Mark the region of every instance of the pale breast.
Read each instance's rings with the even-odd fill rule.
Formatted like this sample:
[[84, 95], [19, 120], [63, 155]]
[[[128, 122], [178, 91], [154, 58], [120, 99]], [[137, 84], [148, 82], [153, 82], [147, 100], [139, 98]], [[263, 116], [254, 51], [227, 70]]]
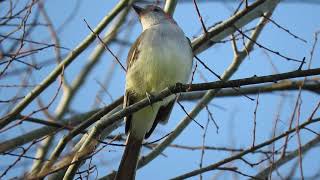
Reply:
[[[177, 26], [170, 24], [154, 27], [143, 37], [140, 49], [139, 56], [137, 60], [127, 73], [127, 84], [126, 82], [127, 89], [131, 90], [138, 94], [145, 95], [145, 92], [152, 93], [158, 92], [171, 85], [173, 85], [178, 82], [183, 83], [187, 83], [191, 72], [193, 55], [192, 57], [192, 51], [188, 42], [182, 31]], [[129, 75], [132, 78], [128, 78]]]

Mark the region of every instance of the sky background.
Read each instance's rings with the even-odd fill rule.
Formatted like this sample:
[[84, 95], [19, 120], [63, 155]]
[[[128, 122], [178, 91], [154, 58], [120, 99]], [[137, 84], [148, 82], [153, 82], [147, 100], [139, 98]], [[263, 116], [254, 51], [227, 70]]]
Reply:
[[[271, 23], [266, 26], [258, 40], [258, 42], [289, 57], [300, 59], [304, 57], [309, 61], [311, 48], [314, 40], [314, 32], [320, 30], [320, 4], [306, 3], [283, 3], [279, 4], [274, 13], [272, 19], [296, 35], [305, 39], [307, 43], [302, 42], [294, 38]], [[215, 98], [210, 104], [209, 108], [219, 127], [218, 135], [213, 122], [209, 123], [206, 141], [206, 145], [220, 147], [247, 148], [251, 146], [252, 140], [253, 114], [257, 102], [241, 97]], [[280, 110], [280, 123], [278, 129], [280, 133], [287, 128], [298, 92], [287, 92], [284, 99], [282, 93], [266, 94], [260, 95], [257, 115], [256, 144], [260, 143], [270, 138], [275, 117]], [[137, 172], [137, 179], [168, 179], [195, 169], [199, 168], [201, 152], [168, 148], [163, 152], [167, 157], [160, 156], [148, 165]], [[91, 27], [95, 27], [100, 20], [113, 8], [117, 1], [113, 0], [104, 1], [98, 0], [82, 1], [78, 10], [70, 23], [59, 34], [61, 46], [74, 49], [90, 32], [83, 19], [87, 21]], [[265, 75], [296, 70], [300, 64], [276, 56], [257, 47], [244, 62], [231, 79]], [[94, 69], [72, 103], [73, 111], [78, 112], [86, 112], [98, 106], [102, 108], [103, 104], [95, 104], [95, 96], [100, 87], [96, 80], [103, 82], [108, 71], [114, 60], [110, 53], [106, 52], [100, 62]], [[198, 56], [213, 70], [218, 74], [222, 74], [232, 61], [233, 54], [230, 42], [221, 44], [217, 44]], [[193, 4], [189, 3], [181, 3], [177, 6], [174, 18], [188, 37], [192, 39], [202, 33], [201, 26]], [[205, 1], [199, 0], [199, 9], [207, 27], [230, 17], [237, 4]], [[99, 177], [117, 168], [121, 156], [122, 148], [109, 146], [96, 155], [94, 163], [98, 165]], [[56, 28], [60, 26], [76, 5], [76, 0], [65, 1], [57, 0], [53, 1], [45, 1], [46, 10]], [[202, 145], [203, 130], [192, 122], [174, 142], [174, 144], [198, 146]], [[166, 126], [158, 126], [154, 133], [147, 141], [153, 141], [163, 136], [171, 131], [185, 115], [181, 108], [176, 105], [170, 120]], [[108, 87], [108, 91], [114, 100], [123, 95], [125, 75], [118, 64]], [[72, 81], [80, 71], [94, 47], [100, 42], [96, 41], [67, 68], [65, 75], [68, 82]], [[303, 166], [306, 177], [318, 172], [320, 164], [319, 148], [315, 148], [304, 156]], [[301, 121], [309, 117], [313, 109], [319, 101], [319, 96], [305, 91], [302, 95], [303, 103], [301, 109]], [[204, 166], [211, 164], [230, 156], [230, 153], [207, 150], [204, 157]], [[123, 29], [119, 37], [132, 43], [141, 32], [140, 24], [136, 23], [133, 30]], [[39, 127], [33, 124], [27, 124], [1, 135], [1, 141]], [[49, 65], [34, 73], [33, 77], [29, 79], [30, 84], [39, 83], [56, 65]], [[214, 81], [219, 80], [198, 64], [198, 70], [202, 73], [195, 73], [195, 83], [206, 82], [199, 74], [204, 74], [207, 81]], [[240, 161], [236, 161], [230, 166], [237, 166], [239, 171], [254, 175], [259, 171], [257, 167], [252, 168]], [[50, 37], [46, 27], [42, 27], [33, 32], [31, 38], [44, 41]], [[38, 52], [35, 56], [39, 62], [54, 57], [54, 48]], [[51, 87], [40, 95], [48, 103], [57, 90], [58, 82], [55, 82]], [[0, 89], [0, 99], [8, 99], [16, 94], [17, 89]], [[21, 77], [11, 76], [0, 79], [0, 84], [14, 84], [21, 81]], [[204, 110], [195, 118], [200, 124], [205, 125], [208, 118], [208, 111]], [[301, 135], [303, 144], [315, 136], [310, 132], [302, 131]], [[21, 162], [21, 167], [14, 171], [9, 171], [7, 178], [19, 175], [25, 170]], [[0, 155], [1, 169], [8, 166], [15, 158], [11, 157], [4, 162], [4, 157]], [[319, 48], [316, 48], [312, 68], [319, 67]], [[28, 114], [38, 107], [33, 101], [23, 113]], [[233, 179], [232, 173], [226, 172], [219, 174], [220, 179]], [[204, 174], [204, 179], [209, 179], [217, 175], [216, 171], [211, 171]], [[126, 47], [118, 58], [123, 62], [125, 62], [128, 49]], [[249, 155], [245, 157], [254, 163], [263, 156]], [[115, 53], [119, 53], [119, 46], [113, 43], [109, 46]], [[188, 112], [197, 103], [183, 103]], [[287, 172], [293, 162], [280, 168], [280, 172]], [[113, 101], [106, 94], [102, 100], [106, 105]], [[294, 135], [289, 147], [295, 149], [297, 141]], [[53, 112], [61, 95], [57, 99], [49, 110]], [[137, 21], [137, 17], [132, 11], [129, 19]], [[124, 129], [120, 128], [113, 134], [122, 133]], [[257, 20], [245, 27], [253, 27], [257, 22]], [[279, 109], [279, 103], [283, 97], [283, 107]], [[320, 128], [316, 126], [310, 126], [319, 133]], [[9, 107], [1, 105], [2, 113]], [[40, 112], [35, 117], [45, 118]], [[143, 149], [141, 153], [148, 153], [149, 149]], [[69, 52], [66, 50], [62, 50], [62, 55]], [[4, 33], [6, 29], [0, 29], [0, 33]], [[247, 178], [239, 175], [240, 180]], [[190, 179], [199, 179], [198, 175]], [[89, 178], [94, 179], [95, 173]], [[32, 163], [28, 159], [25, 163]], [[299, 177], [298, 171], [295, 177]]]

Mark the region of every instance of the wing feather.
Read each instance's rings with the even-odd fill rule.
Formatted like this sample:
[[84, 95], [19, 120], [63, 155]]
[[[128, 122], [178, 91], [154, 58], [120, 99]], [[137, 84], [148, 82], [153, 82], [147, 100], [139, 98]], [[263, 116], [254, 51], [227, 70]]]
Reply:
[[[142, 33], [133, 44], [130, 49], [127, 58], [127, 72], [134, 64], [138, 58], [140, 51], [139, 49], [143, 33]], [[131, 92], [126, 89], [125, 90], [125, 94], [124, 99], [123, 108], [125, 108], [135, 103], [135, 101], [136, 97], [134, 97], [134, 93]], [[124, 118], [125, 122], [125, 133], [128, 134], [131, 125], [132, 115], [129, 115]]]
[[172, 110], [174, 106], [176, 99], [174, 99], [171, 101], [166, 105], [160, 107], [157, 114], [152, 126], [150, 130], [146, 133], [145, 138], [148, 138], [152, 133], [156, 127], [159, 122], [164, 124], [165, 123], [167, 122], [170, 116]]

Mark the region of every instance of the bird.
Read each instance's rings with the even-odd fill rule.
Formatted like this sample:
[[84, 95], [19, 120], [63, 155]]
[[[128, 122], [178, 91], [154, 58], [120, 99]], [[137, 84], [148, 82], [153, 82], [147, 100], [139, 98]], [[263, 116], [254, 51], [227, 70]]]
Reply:
[[142, 144], [144, 139], [148, 138], [154, 130], [158, 123], [166, 123], [169, 117], [178, 96], [172, 95], [159, 102], [151, 104], [153, 95], [172, 85], [179, 83], [187, 83], [190, 78], [193, 62], [193, 54], [189, 39], [187, 38], [182, 30], [175, 21], [172, 16], [159, 7], [154, 5], [149, 5], [143, 8], [133, 4], [132, 6], [138, 15], [142, 28], [142, 32], [130, 48], [127, 58], [127, 65], [125, 91], [123, 106], [125, 108], [147, 97], [150, 99], [150, 105], [132, 114], [125, 117], [125, 130], [127, 137], [125, 148], [115, 179], [116, 180], [131, 180], [135, 179], [136, 170]]

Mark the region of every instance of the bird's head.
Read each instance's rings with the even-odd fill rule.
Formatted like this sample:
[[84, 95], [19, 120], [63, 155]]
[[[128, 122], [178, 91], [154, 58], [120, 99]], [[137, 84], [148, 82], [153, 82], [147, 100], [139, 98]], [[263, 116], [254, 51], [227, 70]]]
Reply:
[[155, 25], [163, 23], [174, 23], [175, 25], [175, 22], [170, 15], [165, 12], [159, 7], [154, 5], [150, 5], [145, 8], [142, 8], [138, 6], [134, 5], [132, 5], [133, 9], [135, 10], [138, 15], [143, 28], [143, 29], [147, 29], [152, 26]]

